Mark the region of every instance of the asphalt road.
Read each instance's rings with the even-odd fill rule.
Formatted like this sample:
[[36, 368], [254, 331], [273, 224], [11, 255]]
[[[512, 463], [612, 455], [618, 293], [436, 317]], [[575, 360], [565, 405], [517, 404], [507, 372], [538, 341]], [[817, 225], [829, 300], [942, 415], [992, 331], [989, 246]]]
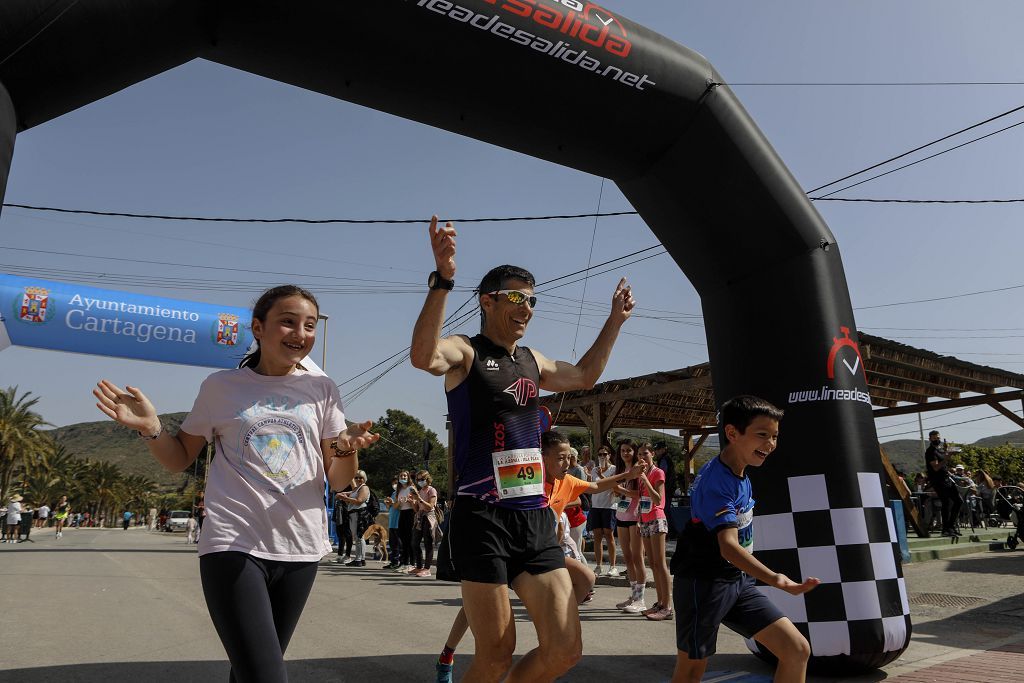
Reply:
[[[183, 535], [131, 530], [68, 529], [59, 541], [50, 531], [35, 531], [32, 543], [0, 544], [0, 589], [5, 638], [0, 646], [0, 680], [21, 682], [136, 681], [173, 683], [226, 680], [229, 665], [208, 616], [200, 587], [195, 547], [186, 544]], [[366, 568], [350, 569], [330, 563], [332, 554], [321, 564], [319, 577], [287, 654], [291, 681], [434, 681], [433, 665], [460, 603], [458, 587], [429, 579], [415, 579], [376, 569], [373, 561]], [[977, 555], [907, 566], [906, 573], [914, 611], [915, 630], [912, 645], [900, 660], [883, 670], [844, 680], [874, 681], [1024, 637], [1024, 552]], [[581, 608], [585, 657], [564, 681], [668, 681], [675, 653], [673, 621], [657, 623], [618, 612], [613, 605], [624, 598], [626, 589], [600, 585], [594, 602]], [[708, 670], [749, 673], [728, 680], [767, 681], [772, 670], [747, 652], [741, 639], [724, 628]], [[523, 608], [516, 602], [520, 655], [537, 643]], [[470, 635], [457, 652], [456, 672], [473, 649]]]

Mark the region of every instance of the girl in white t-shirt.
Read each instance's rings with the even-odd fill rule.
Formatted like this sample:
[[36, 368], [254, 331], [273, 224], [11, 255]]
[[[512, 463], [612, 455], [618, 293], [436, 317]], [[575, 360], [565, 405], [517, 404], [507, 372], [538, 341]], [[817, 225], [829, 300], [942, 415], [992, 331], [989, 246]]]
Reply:
[[[630, 598], [615, 606], [628, 613], [637, 614], [646, 609], [645, 598], [646, 574], [644, 563], [644, 551], [639, 528], [639, 516], [638, 511], [640, 495], [638, 480], [627, 481], [625, 486], [616, 485], [614, 489], [619, 496], [616, 513], [617, 532], [619, 541], [631, 586]], [[628, 438], [618, 441], [615, 460], [616, 474], [628, 471], [638, 461], [634, 442]]]
[[408, 573], [413, 567], [413, 532], [415, 517], [415, 510], [412, 495], [416, 490], [408, 470], [402, 470], [399, 474], [399, 480], [396, 499], [399, 509], [399, 531], [400, 543], [399, 566], [394, 569], [400, 573]]
[[192, 410], [174, 437], [165, 432], [154, 406], [138, 388], [101, 381], [93, 392], [102, 412], [126, 427], [137, 430], [156, 459], [171, 472], [181, 472], [190, 466], [209, 441], [216, 444], [217, 456], [212, 460], [206, 492], [206, 518], [199, 544], [200, 575], [210, 615], [230, 659], [233, 680], [287, 680], [283, 656], [314, 581], [319, 560], [330, 551], [324, 495], [325, 476], [333, 490], [343, 489], [359, 468], [355, 451], [376, 441], [379, 436], [368, 433], [370, 422], [346, 426], [337, 386], [327, 376], [305, 370], [301, 364], [314, 345], [320, 308], [312, 294], [292, 284], [268, 289], [253, 306], [252, 330], [258, 348], [243, 359], [239, 369], [213, 373], [203, 382]]

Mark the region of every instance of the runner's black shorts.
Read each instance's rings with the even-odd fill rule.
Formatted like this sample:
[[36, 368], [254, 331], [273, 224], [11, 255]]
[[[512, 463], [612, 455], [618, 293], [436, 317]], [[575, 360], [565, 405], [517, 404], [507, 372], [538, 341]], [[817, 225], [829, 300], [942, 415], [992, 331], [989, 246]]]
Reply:
[[760, 631], [785, 616], [756, 586], [754, 579], [743, 573], [738, 581], [708, 580], [678, 575], [674, 575], [673, 596], [675, 611], [677, 649], [686, 653], [690, 659], [704, 659], [715, 654], [719, 626], [723, 624], [746, 638], [751, 638]]
[[451, 512], [449, 528], [441, 552], [443, 563], [439, 560], [439, 579], [510, 585], [522, 572], [537, 575], [565, 567], [565, 557], [556, 537], [554, 516], [550, 509], [516, 510], [497, 507], [467, 496], [458, 496]]

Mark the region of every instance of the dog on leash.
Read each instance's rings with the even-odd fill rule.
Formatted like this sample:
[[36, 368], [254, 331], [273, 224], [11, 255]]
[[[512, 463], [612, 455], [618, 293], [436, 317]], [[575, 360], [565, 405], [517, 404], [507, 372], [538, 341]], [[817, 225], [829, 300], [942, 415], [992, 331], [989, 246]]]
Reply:
[[362, 536], [363, 540], [369, 544], [375, 546], [381, 555], [383, 563], [389, 563], [388, 548], [388, 544], [389, 534], [388, 529], [379, 524], [374, 524], [366, 529]]

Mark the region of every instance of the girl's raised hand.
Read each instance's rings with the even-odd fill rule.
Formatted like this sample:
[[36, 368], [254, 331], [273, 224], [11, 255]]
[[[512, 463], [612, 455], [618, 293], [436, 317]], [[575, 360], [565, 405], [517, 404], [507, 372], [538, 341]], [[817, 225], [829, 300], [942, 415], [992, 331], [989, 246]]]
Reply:
[[160, 424], [155, 407], [143, 393], [137, 388], [126, 385], [124, 389], [106, 380], [101, 380], [92, 393], [98, 399], [97, 406], [102, 412], [122, 425], [146, 434], [153, 434], [160, 428]]
[[338, 436], [338, 447], [340, 451], [357, 450], [369, 446], [376, 442], [380, 438], [380, 434], [375, 434], [368, 432], [372, 425], [372, 421], [367, 421], [363, 423], [354, 423], [348, 426], [348, 428]]

